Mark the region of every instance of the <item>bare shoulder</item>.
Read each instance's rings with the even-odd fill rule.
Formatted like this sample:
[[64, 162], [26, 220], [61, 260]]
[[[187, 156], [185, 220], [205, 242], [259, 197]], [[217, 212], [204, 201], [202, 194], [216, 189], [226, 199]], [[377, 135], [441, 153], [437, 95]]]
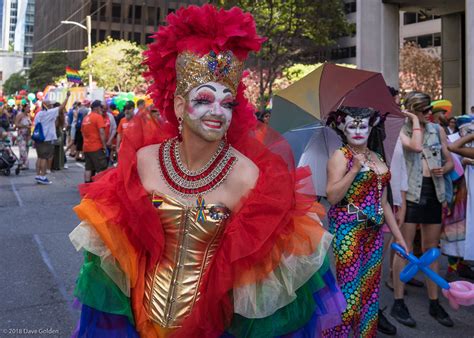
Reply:
[[137, 168], [140, 175], [141, 176], [142, 176], [144, 171], [147, 171], [151, 167], [155, 166], [157, 162], [158, 150], [160, 144], [153, 144], [140, 148], [137, 152]]
[[237, 159], [231, 172], [226, 182], [233, 187], [238, 188], [244, 193], [245, 193], [254, 187], [259, 176], [259, 169], [255, 163], [237, 150], [232, 148], [234, 155]]
[[339, 163], [346, 164], [346, 159], [344, 154], [342, 150], [341, 149], [337, 149], [332, 155], [329, 160], [328, 164], [335, 165], [333, 164], [337, 165]]
[[140, 148], [137, 152], [137, 160], [138, 162], [150, 159], [155, 159], [157, 155], [160, 144], [153, 144]]

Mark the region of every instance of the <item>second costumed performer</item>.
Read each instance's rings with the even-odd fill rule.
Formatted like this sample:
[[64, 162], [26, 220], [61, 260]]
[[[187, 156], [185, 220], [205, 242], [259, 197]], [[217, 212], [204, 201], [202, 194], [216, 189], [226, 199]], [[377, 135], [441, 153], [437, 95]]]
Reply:
[[222, 11], [207, 5], [201, 7], [191, 6], [168, 16], [168, 25], [160, 28], [145, 57], [153, 83], [150, 92], [158, 109], [168, 121], [162, 126], [146, 123], [146, 117], [136, 115], [125, 132], [118, 167], [101, 174], [94, 183], [82, 187], [82, 202], [74, 209], [83, 222], [69, 235], [77, 249], [84, 248], [85, 261], [78, 278], [75, 295], [82, 304], [82, 313], [77, 335], [83, 337], [218, 337], [223, 335], [241, 337], [268, 337], [284, 335], [315, 337], [323, 330], [338, 324], [345, 302], [332, 276], [326, 256], [332, 237], [319, 223], [322, 207], [313, 202], [315, 198], [296, 192], [309, 177], [309, 171], [296, 171], [283, 158], [293, 158], [285, 142], [279, 139], [269, 147], [253, 138], [255, 125], [254, 110], [244, 96], [244, 87], [241, 81], [244, 61], [250, 51], [258, 51], [263, 39], [257, 35], [253, 17], [237, 8]]
[[387, 186], [391, 177], [390, 172], [381, 154], [376, 152], [382, 149], [383, 120], [378, 111], [369, 108], [343, 107], [329, 115], [327, 122], [342, 138], [344, 145], [334, 153], [328, 162], [327, 198], [332, 205], [328, 213], [331, 231], [335, 236], [333, 244], [336, 266], [337, 279], [347, 302], [347, 307], [342, 315], [342, 324], [324, 332], [327, 337], [349, 337], [351, 330], [356, 337], [376, 337], [379, 312], [379, 299], [383, 241], [382, 225], [386, 222], [394, 236], [395, 242], [399, 243], [406, 251], [406, 244], [401, 234], [387, 199]]

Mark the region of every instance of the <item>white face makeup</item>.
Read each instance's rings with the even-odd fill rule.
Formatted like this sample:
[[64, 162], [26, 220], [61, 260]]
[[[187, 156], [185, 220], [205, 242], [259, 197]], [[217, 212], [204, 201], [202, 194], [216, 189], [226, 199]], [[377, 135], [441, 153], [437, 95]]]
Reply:
[[369, 125], [369, 118], [355, 119], [350, 116], [346, 116], [345, 120], [344, 133], [345, 136], [349, 145], [354, 145], [358, 146], [363, 145], [367, 143], [372, 128]]
[[235, 105], [234, 98], [230, 90], [224, 85], [214, 82], [209, 82], [192, 89], [189, 93], [186, 110], [183, 116], [183, 120], [186, 126], [190, 128], [193, 132], [208, 141], [216, 141], [223, 138], [231, 123], [233, 109]]

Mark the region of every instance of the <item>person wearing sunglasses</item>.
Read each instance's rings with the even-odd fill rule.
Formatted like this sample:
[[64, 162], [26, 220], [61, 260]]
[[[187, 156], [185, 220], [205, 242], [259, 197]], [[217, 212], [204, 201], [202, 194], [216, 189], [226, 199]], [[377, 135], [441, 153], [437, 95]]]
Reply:
[[[447, 139], [445, 131], [439, 125], [429, 122], [432, 109], [430, 96], [424, 93], [414, 91], [406, 95], [405, 102], [405, 107], [408, 112], [417, 116], [419, 123], [414, 119], [408, 118], [401, 130], [400, 135], [408, 176], [408, 190], [405, 195], [406, 201], [406, 210], [401, 230], [410, 252], [412, 249], [417, 227], [420, 227], [423, 252], [439, 245], [441, 231], [442, 211], [442, 205], [446, 203], [444, 175], [453, 169], [453, 163], [447, 147]], [[404, 259], [397, 256], [394, 260], [393, 272], [394, 295], [395, 300], [390, 314], [400, 323], [415, 328], [416, 322], [411, 316], [404, 302], [404, 285], [400, 280], [399, 276], [406, 263]], [[439, 303], [438, 298], [439, 291], [437, 285], [428, 278], [427, 283], [429, 302], [429, 314], [444, 326], [451, 327], [453, 323], [449, 316]], [[435, 272], [439, 271], [438, 263], [434, 262], [431, 267]]]

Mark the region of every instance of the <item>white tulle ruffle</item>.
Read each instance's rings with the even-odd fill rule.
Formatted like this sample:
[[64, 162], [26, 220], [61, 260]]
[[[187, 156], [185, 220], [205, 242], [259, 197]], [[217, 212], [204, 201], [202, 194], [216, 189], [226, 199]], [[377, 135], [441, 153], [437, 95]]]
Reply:
[[101, 265], [100, 266], [104, 271], [120, 289], [127, 297], [130, 297], [130, 280], [121, 269], [117, 260], [112, 256], [111, 252], [104, 243], [95, 229], [86, 221], [82, 221], [69, 235], [71, 241], [77, 251], [83, 249], [99, 257], [101, 261]]
[[305, 284], [311, 277], [315, 273], [319, 270], [323, 263], [333, 237], [330, 233], [325, 232], [315, 252], [308, 256], [297, 256], [293, 255], [283, 256], [278, 267], [263, 280], [257, 283], [251, 284], [233, 289], [234, 303], [234, 312], [239, 314], [247, 318], [263, 318], [271, 315], [281, 308], [287, 305], [296, 299], [296, 290]]

